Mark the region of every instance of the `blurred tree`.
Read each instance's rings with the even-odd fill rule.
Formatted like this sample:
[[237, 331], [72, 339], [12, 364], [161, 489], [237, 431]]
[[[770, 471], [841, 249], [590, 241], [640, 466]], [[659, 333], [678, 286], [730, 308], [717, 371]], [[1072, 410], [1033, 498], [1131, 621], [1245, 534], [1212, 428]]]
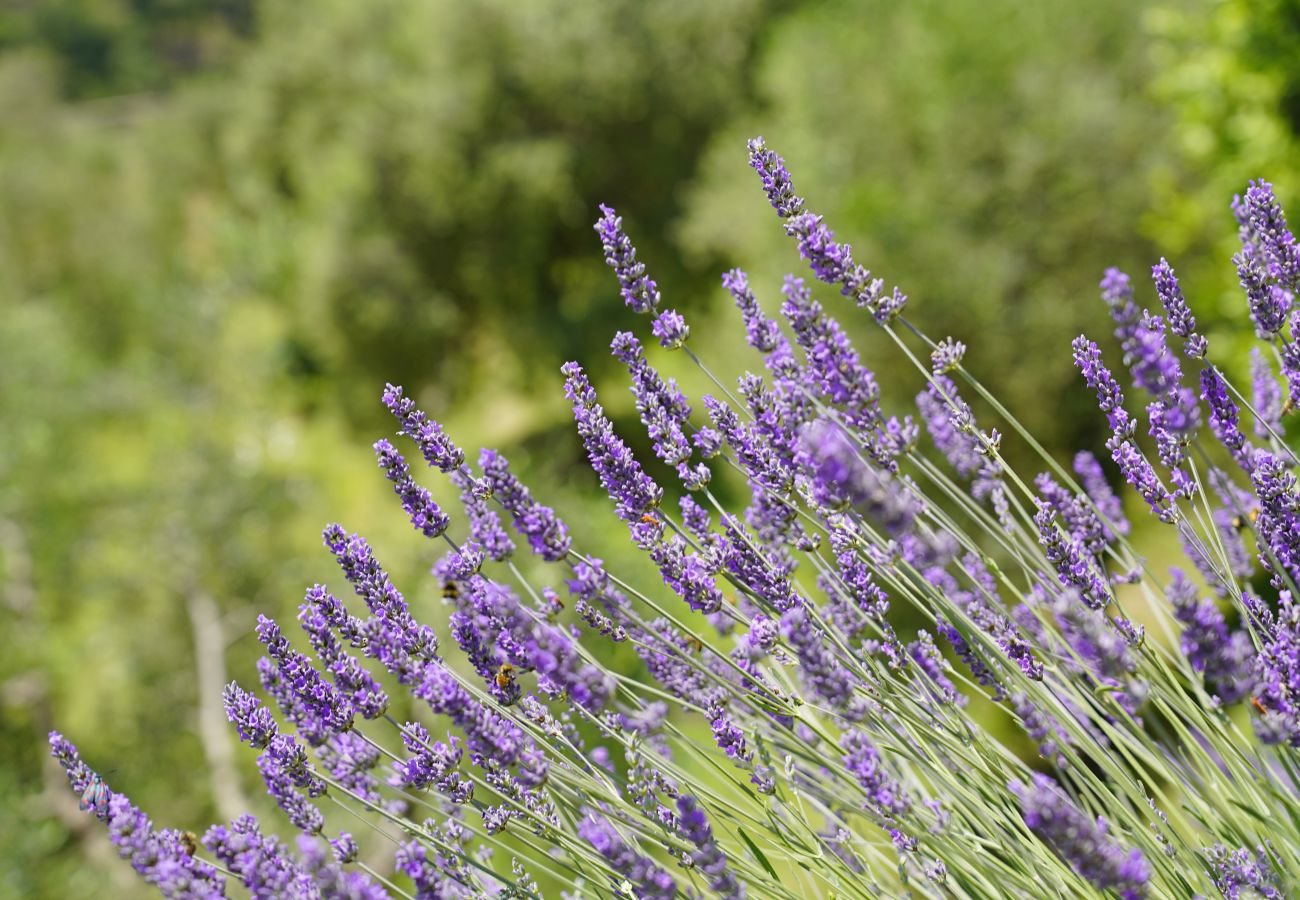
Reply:
[[[1159, 241], [1188, 287], [1187, 294], [1203, 311], [1216, 350], [1241, 375], [1247, 371], [1242, 347], [1249, 336], [1239, 328], [1244, 298], [1229, 259], [1239, 247], [1236, 224], [1230, 210], [1230, 198], [1243, 192], [1251, 178], [1271, 180], [1285, 208], [1296, 209], [1300, 196], [1300, 58], [1296, 37], [1300, 27], [1300, 5], [1291, 0], [1216, 0], [1200, 12], [1178, 5], [1154, 8], [1149, 17], [1158, 76], [1154, 85], [1157, 96], [1176, 118], [1170, 154], [1154, 172], [1155, 201], [1144, 222], [1144, 230]], [[1215, 335], [1215, 324], [1228, 326]]]
[[[805, 272], [743, 161], [745, 136], [762, 132], [771, 147], [786, 155], [799, 192], [855, 250], [855, 257], [912, 297], [906, 314], [936, 340], [950, 333], [971, 345], [966, 364], [1048, 446], [1063, 454], [1099, 442], [1099, 422], [1071, 364], [1069, 342], [1083, 330], [1100, 339], [1110, 331], [1096, 286], [1107, 265], [1130, 271], [1143, 303], [1156, 302], [1146, 274], [1159, 255], [1150, 244], [1132, 238], [1149, 207], [1151, 170], [1169, 153], [1170, 118], [1146, 99], [1150, 70], [1138, 4], [1115, 0], [1082, 4], [829, 2], [806, 8], [786, 22], [766, 47], [759, 65], [760, 106], [720, 132], [681, 230], [685, 246], [763, 263], [753, 282], [773, 312], [782, 271]], [[909, 400], [921, 383], [891, 344], [846, 303], [829, 305], [860, 334], [866, 360], [896, 399]]]

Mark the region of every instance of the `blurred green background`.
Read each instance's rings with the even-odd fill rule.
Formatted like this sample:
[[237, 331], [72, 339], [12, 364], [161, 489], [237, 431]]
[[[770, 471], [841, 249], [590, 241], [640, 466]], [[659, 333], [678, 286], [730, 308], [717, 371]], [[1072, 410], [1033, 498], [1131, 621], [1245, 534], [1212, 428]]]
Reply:
[[[967, 361], [1058, 455], [1098, 443], [1099, 420], [1069, 366], [1069, 338], [1109, 333], [1095, 286], [1107, 264], [1132, 273], [1143, 304], [1156, 302], [1146, 274], [1162, 253], [1177, 269], [1223, 365], [1242, 372], [1243, 313], [1229, 260], [1235, 233], [1227, 202], [1251, 177], [1268, 176], [1300, 215], [1300, 3], [1296, 0], [1020, 2], [529, 0], [318, 0], [22, 0], [0, 5], [0, 810], [0, 893], [30, 898], [144, 894], [97, 828], [90, 828], [45, 750], [44, 733], [57, 726], [160, 823], [196, 829], [259, 801], [252, 760], [225, 727], [218, 700], [223, 679], [253, 680], [257, 612], [291, 618], [306, 585], [338, 577], [317, 536], [331, 519], [368, 534], [410, 600], [431, 619], [443, 615], [426, 570], [433, 553], [408, 529], [370, 455], [370, 443], [393, 428], [377, 398], [385, 381], [404, 383], [465, 447], [500, 446], [571, 523], [585, 549], [625, 559], [567, 418], [557, 367], [571, 357], [591, 365], [612, 411], [626, 420], [631, 406], [605, 349], [614, 329], [633, 327], [591, 230], [598, 201], [617, 205], [669, 303], [688, 313], [715, 370], [752, 368], [717, 275], [742, 264], [771, 310], [783, 272], [800, 267], [745, 162], [744, 139], [759, 133], [788, 158], [798, 189], [870, 266], [913, 296], [908, 314], [935, 337], [952, 333], [972, 346]], [[907, 401], [917, 381], [847, 307], [837, 305], [893, 401]]]

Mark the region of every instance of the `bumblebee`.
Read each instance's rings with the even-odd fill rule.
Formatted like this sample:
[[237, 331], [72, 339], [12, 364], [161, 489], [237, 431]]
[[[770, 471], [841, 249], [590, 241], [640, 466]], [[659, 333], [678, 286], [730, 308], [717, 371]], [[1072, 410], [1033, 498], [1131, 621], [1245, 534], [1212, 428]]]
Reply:
[[1246, 527], [1247, 524], [1254, 525], [1258, 520], [1261, 511], [1257, 508], [1251, 510], [1244, 516], [1235, 516], [1232, 520], [1232, 525], [1234, 529], [1239, 531]]
[[495, 676], [495, 683], [497, 687], [504, 690], [509, 688], [514, 682], [514, 666], [509, 663], [502, 663]]
[[687, 646], [692, 652], [697, 654], [701, 652], [703, 648], [703, 642], [698, 637], [692, 636], [687, 636], [685, 640]]
[[197, 849], [197, 839], [195, 833], [188, 831], [184, 831], [179, 833], [179, 840], [186, 855], [193, 857]]
[[453, 600], [459, 597], [459, 590], [457, 584], [453, 581], [449, 580], [443, 583], [442, 594], [445, 599]]

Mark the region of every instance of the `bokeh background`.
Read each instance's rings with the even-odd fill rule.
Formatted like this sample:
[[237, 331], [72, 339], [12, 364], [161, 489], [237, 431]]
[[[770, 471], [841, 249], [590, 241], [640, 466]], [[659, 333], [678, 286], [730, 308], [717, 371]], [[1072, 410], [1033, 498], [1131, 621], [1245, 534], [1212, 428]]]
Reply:
[[[591, 230], [598, 201], [617, 205], [668, 301], [687, 313], [719, 371], [752, 367], [717, 275], [742, 264], [771, 309], [782, 273], [800, 266], [745, 164], [745, 138], [760, 133], [788, 159], [800, 191], [872, 267], [913, 296], [909, 313], [926, 331], [967, 341], [967, 362], [1057, 455], [1098, 444], [1100, 420], [1069, 366], [1069, 339], [1109, 332], [1095, 285], [1108, 264], [1131, 272], [1144, 305], [1155, 301], [1146, 273], [1162, 253], [1176, 268], [1223, 366], [1243, 372], [1244, 308], [1229, 263], [1235, 231], [1227, 203], [1253, 177], [1266, 176], [1300, 216], [1300, 3], [1295, 0], [1094, 0], [1088, 3], [699, 0], [315, 0], [16, 0], [0, 7], [0, 891], [18, 898], [145, 895], [77, 805], [45, 750], [44, 733], [57, 726], [160, 823], [194, 829], [260, 804], [254, 766], [220, 715], [219, 686], [231, 677], [254, 681], [256, 613], [291, 618], [305, 586], [337, 575], [318, 538], [331, 519], [368, 534], [411, 601], [430, 619], [441, 616], [427, 548], [409, 531], [370, 456], [370, 443], [393, 429], [377, 399], [385, 381], [402, 383], [468, 447], [499, 446], [571, 523], [582, 545], [619, 564], [626, 555], [571, 430], [557, 368], [568, 357], [590, 364], [613, 412], [626, 421], [631, 405], [606, 350], [614, 329], [632, 327]], [[890, 399], [906, 401], [917, 383], [867, 326], [852, 324]]]

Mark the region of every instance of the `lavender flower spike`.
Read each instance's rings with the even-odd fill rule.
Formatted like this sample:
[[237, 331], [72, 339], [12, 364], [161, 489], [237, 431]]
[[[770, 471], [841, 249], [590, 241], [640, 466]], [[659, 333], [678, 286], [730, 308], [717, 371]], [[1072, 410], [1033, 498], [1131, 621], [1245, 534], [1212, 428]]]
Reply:
[[749, 140], [748, 145], [750, 166], [756, 170], [762, 180], [763, 188], [772, 206], [784, 220], [803, 212], [805, 202], [794, 193], [792, 182], [783, 160], [776, 152], [768, 149], [763, 138], [759, 136]]
[[450, 524], [450, 519], [433, 500], [429, 492], [414, 481], [404, 459], [386, 439], [381, 439], [373, 445], [379, 466], [394, 486], [394, 493], [399, 497], [412, 525], [427, 537], [434, 538], [444, 533]]
[[644, 264], [638, 261], [635, 247], [623, 230], [622, 218], [617, 216], [613, 208], [600, 204], [602, 216], [594, 226], [600, 238], [605, 255], [606, 264], [613, 268], [621, 286], [621, 294], [627, 306], [637, 313], [650, 313], [657, 307], [660, 297], [656, 283], [647, 276]]
[[382, 396], [385, 405], [399, 422], [400, 433], [410, 437], [419, 447], [427, 463], [445, 473], [453, 471], [461, 467], [464, 461], [464, 452], [447, 437], [438, 423], [429, 419], [425, 413], [417, 408], [413, 400], [404, 396], [402, 387], [388, 384]]
[[1139, 850], [1126, 851], [1110, 840], [1105, 820], [1099, 817], [1094, 821], [1072, 804], [1051, 778], [1041, 774], [1035, 774], [1029, 786], [1015, 780], [1008, 785], [1020, 800], [1025, 824], [1077, 873], [1101, 890], [1116, 890], [1124, 900], [1138, 900], [1147, 896], [1151, 869]]
[[1152, 271], [1157, 292], [1165, 309], [1171, 331], [1184, 339], [1186, 355], [1193, 358], [1203, 358], [1207, 350], [1207, 340], [1196, 332], [1196, 322], [1184, 297], [1173, 270], [1163, 257]]

